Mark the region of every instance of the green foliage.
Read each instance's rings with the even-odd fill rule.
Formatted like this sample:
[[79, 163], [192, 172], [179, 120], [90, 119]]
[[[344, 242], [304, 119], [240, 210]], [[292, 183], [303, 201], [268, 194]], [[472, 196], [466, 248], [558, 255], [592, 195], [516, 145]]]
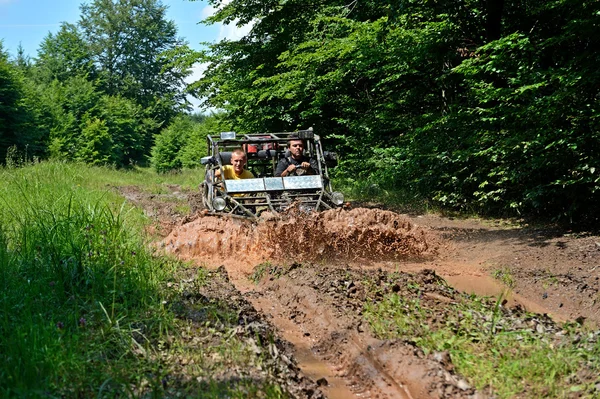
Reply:
[[143, 108], [132, 100], [117, 96], [108, 96], [104, 95], [100, 100], [96, 111], [101, 119], [105, 121], [108, 128], [111, 133], [113, 143], [112, 150], [112, 158], [117, 167], [128, 166], [135, 163], [145, 163], [146, 159], [146, 154], [148, 154], [151, 146], [153, 133], [157, 131], [160, 125], [152, 118], [149, 110]]
[[102, 89], [107, 95], [124, 97], [134, 101], [144, 108], [152, 108], [158, 100], [168, 102], [172, 113], [177, 110], [178, 104], [184, 103], [184, 96], [181, 89], [184, 85], [183, 79], [190, 73], [189, 69], [180, 66], [173, 58], [163, 55], [170, 51], [176, 54], [191, 52], [186, 43], [177, 37], [177, 30], [174, 22], [166, 19], [166, 7], [158, 0], [96, 0], [81, 6], [81, 18], [78, 25], [91, 54], [91, 59], [97, 67], [102, 78]]
[[33, 93], [29, 92], [22, 71], [9, 61], [0, 41], [0, 164], [4, 164], [8, 148], [15, 146], [18, 150], [23, 151], [27, 150], [30, 156], [38, 156], [43, 154], [42, 142], [44, 138], [44, 132], [35, 125], [35, 110], [33, 106], [36, 102]]
[[88, 75], [93, 79], [97, 72], [92, 61], [92, 55], [89, 48], [76, 25], [66, 23], [62, 23], [59, 31], [55, 34], [49, 33], [42, 42], [38, 51], [38, 56], [35, 64], [36, 68], [36, 79], [41, 82], [49, 83], [55, 80], [62, 82], [74, 77], [82, 75]]
[[80, 136], [81, 144], [77, 150], [76, 155], [76, 159], [85, 163], [94, 164], [110, 164], [111, 158], [112, 139], [107, 128], [105, 123], [101, 120], [96, 118], [86, 120]]
[[[167, 126], [173, 117], [188, 109], [189, 104], [185, 97], [185, 77], [190, 74], [195, 55], [178, 36], [174, 22], [166, 19], [166, 7], [158, 0], [115, 1], [98, 0], [81, 6], [81, 19], [76, 25], [63, 23], [56, 34], [49, 33], [41, 43], [37, 60], [28, 60], [20, 53], [13, 66], [0, 48], [0, 77], [2, 100], [0, 109], [0, 160], [4, 160], [6, 148], [16, 145], [20, 152], [26, 147], [32, 156], [49, 155], [58, 159], [78, 160], [96, 164], [110, 164], [120, 167], [146, 163], [155, 136], [163, 126]], [[4, 113], [11, 116], [6, 121]]]
[[39, 84], [41, 101], [38, 107], [44, 109], [38, 119], [49, 131], [49, 152], [53, 158], [71, 160], [75, 159], [95, 164], [112, 164], [119, 167], [128, 166], [134, 163], [144, 163], [152, 142], [152, 134], [158, 129], [158, 125], [152, 118], [149, 112], [131, 100], [120, 97], [104, 95], [98, 90], [97, 84], [89, 80], [84, 76], [73, 76], [62, 82], [55, 80], [48, 84]]
[[206, 138], [207, 134], [216, 134], [223, 131], [227, 131], [231, 130], [226, 114], [213, 114], [203, 118], [200, 122], [196, 122], [193, 129], [188, 136], [179, 153], [179, 157], [184, 168], [193, 168], [201, 166], [200, 159], [208, 154]]
[[151, 155], [151, 163], [154, 169], [158, 172], [164, 172], [175, 169], [180, 169], [182, 165], [178, 156], [179, 152], [194, 126], [190, 118], [180, 117], [174, 120], [172, 124], [155, 137], [155, 144], [152, 148]]
[[183, 168], [195, 168], [200, 166], [200, 159], [207, 155], [206, 140], [206, 136], [210, 133], [214, 134], [219, 132], [228, 130], [228, 126], [221, 115], [213, 115], [202, 118], [197, 122], [198, 118], [187, 115], [176, 118], [172, 124], [161, 132], [156, 138], [155, 144], [152, 148], [151, 163], [154, 169], [158, 172], [162, 173]]
[[212, 45], [202, 60], [212, 63], [195, 87], [208, 105], [228, 109], [234, 130], [271, 131], [312, 126], [338, 147], [343, 159], [338, 178], [368, 181], [388, 191], [403, 191], [404, 198], [420, 197], [449, 208], [507, 215], [531, 215], [568, 220], [596, 220], [600, 179], [596, 171], [600, 158], [598, 140], [599, 89], [597, 24], [600, 7], [599, 3], [559, 0], [537, 5], [524, 1], [508, 3], [500, 1], [434, 2], [364, 2], [360, 5], [332, 0], [316, 3], [295, 1], [259, 6], [248, 0], [237, 0], [224, 5], [214, 0], [221, 10], [206, 22], [255, 22], [249, 35], [237, 41], [225, 41]]

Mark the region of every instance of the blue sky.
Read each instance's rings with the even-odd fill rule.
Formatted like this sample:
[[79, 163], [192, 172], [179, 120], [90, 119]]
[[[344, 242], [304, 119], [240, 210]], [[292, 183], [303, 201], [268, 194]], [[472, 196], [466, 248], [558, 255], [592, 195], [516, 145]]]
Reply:
[[[91, 0], [0, 0], [0, 38], [3, 42], [3, 47], [10, 55], [14, 56], [20, 43], [29, 57], [36, 57], [39, 46], [49, 32], [56, 33], [60, 27], [61, 22], [76, 23], [80, 16], [80, 4]], [[163, 0], [162, 4], [168, 6], [167, 17], [176, 23], [179, 36], [187, 40], [191, 47], [195, 49], [201, 49], [200, 43], [204, 41], [213, 42], [227, 35], [232, 28], [217, 25], [207, 26], [197, 23], [215, 11], [204, 1], [174, 0]]]

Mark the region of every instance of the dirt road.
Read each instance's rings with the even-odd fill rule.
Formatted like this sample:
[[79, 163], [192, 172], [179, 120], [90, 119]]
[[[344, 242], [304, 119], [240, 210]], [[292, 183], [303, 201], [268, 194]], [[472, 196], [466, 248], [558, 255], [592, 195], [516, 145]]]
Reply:
[[[549, 230], [539, 230], [474, 220], [459, 220], [430, 215], [402, 215], [378, 209], [358, 208], [330, 211], [318, 216], [297, 215], [282, 221], [269, 217], [257, 224], [202, 215], [195, 196], [187, 196], [193, 216], [177, 215], [168, 201], [158, 201], [129, 186], [120, 192], [158, 219], [156, 231], [163, 249], [208, 268], [224, 267], [234, 288], [266, 320], [272, 324], [282, 339], [291, 344], [293, 355], [303, 373], [312, 379], [326, 396], [332, 398], [448, 398], [487, 397], [486, 392], [477, 392], [456, 374], [443, 354], [425, 355], [409, 343], [376, 339], [362, 320], [361, 310], [370, 290], [375, 286], [385, 292], [390, 290], [404, 292], [398, 278], [416, 280], [425, 294], [424, 300], [434, 301], [442, 306], [453, 298], [455, 290], [493, 296], [503, 293], [508, 295], [507, 307], [515, 307], [550, 316], [554, 320], [578, 319], [596, 325], [600, 322], [600, 237]], [[172, 195], [182, 195], [175, 186]], [[316, 397], [313, 391], [305, 397]]]

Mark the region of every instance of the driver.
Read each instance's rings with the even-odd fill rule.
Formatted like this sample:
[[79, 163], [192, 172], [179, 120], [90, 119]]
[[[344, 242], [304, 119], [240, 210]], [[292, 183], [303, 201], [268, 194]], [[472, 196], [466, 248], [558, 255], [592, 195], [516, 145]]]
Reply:
[[[232, 151], [231, 160], [231, 165], [223, 165], [223, 171], [224, 179], [235, 179], [233, 180], [243, 179], [254, 178], [253, 173], [248, 170], [244, 169], [247, 162], [247, 156], [245, 152], [240, 147]], [[221, 173], [219, 169], [215, 171], [215, 176], [220, 177]]]
[[304, 156], [304, 151], [305, 145], [303, 140], [296, 135], [291, 135], [288, 144], [288, 148], [290, 155], [283, 158], [278, 162], [275, 173], [275, 177], [295, 176], [305, 174], [313, 175], [317, 173], [318, 169], [317, 161], [313, 158], [308, 158]]

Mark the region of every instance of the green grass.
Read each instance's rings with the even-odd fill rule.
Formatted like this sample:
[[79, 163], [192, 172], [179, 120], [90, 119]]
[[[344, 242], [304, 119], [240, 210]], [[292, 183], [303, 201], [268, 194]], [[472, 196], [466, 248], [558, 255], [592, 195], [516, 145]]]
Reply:
[[[410, 298], [395, 294], [388, 294], [379, 302], [366, 305], [365, 316], [376, 335], [382, 338], [400, 338], [414, 342], [427, 353], [438, 351], [448, 351], [458, 373], [464, 376], [478, 389], [492, 389], [498, 398], [529, 397], [565, 398], [575, 391], [585, 397], [596, 397], [595, 385], [600, 371], [600, 339], [578, 325], [564, 325], [561, 337], [551, 334], [541, 334], [529, 326], [509, 328], [510, 321], [504, 317], [498, 305], [502, 298], [494, 302], [474, 296], [464, 297], [452, 305], [447, 305], [443, 311], [432, 307], [417, 297]], [[534, 316], [525, 314], [521, 316], [524, 325]]]
[[[94, 170], [74, 165], [45, 163], [17, 169], [0, 170], [0, 178], [3, 183], [0, 189], [0, 306], [3, 316], [0, 320], [2, 364], [0, 368], [0, 389], [4, 395], [40, 394], [47, 392], [60, 392], [65, 395], [84, 392], [90, 394], [103, 386], [104, 392], [126, 389], [126, 382], [135, 377], [130, 370], [130, 363], [139, 363], [135, 350], [145, 346], [159, 331], [154, 325], [169, 325], [171, 317], [161, 305], [160, 283], [175, 269], [175, 264], [165, 258], [154, 257], [139, 233], [143, 220], [141, 213], [120, 205], [117, 197], [109, 192], [88, 190]], [[151, 372], [156, 367], [148, 363], [143, 367]], [[142, 332], [137, 324], [146, 326]]]
[[[212, 387], [203, 397], [246, 397], [249, 392], [274, 392], [270, 397], [281, 397], [276, 386], [267, 381], [257, 382], [242, 378], [226, 384], [218, 378], [218, 363], [209, 374], [204, 371], [202, 384], [189, 380], [190, 369], [178, 370], [173, 360], [178, 348], [187, 348], [182, 322], [171, 308], [167, 286], [182, 266], [176, 261], [152, 252], [143, 231], [148, 221], [140, 210], [131, 207], [110, 188], [119, 185], [135, 185], [157, 190], [165, 183], [195, 186], [196, 174], [157, 175], [146, 169], [124, 171], [64, 163], [44, 162], [20, 167], [0, 168], [0, 327], [0, 397], [130, 397], [163, 396], [170, 392], [202, 392], [202, 386]], [[227, 354], [225, 365], [230, 369], [237, 359], [241, 362], [248, 350], [241, 341], [230, 337], [215, 347]], [[214, 351], [201, 347], [198, 352], [202, 358]], [[198, 272], [199, 283], [207, 278], [205, 273]], [[219, 337], [227, 335], [230, 328], [218, 333]], [[207, 327], [201, 331], [210, 336], [212, 330]]]
[[164, 189], [164, 184], [174, 185], [178, 185], [185, 189], [196, 190], [198, 186], [203, 179], [204, 174], [204, 170], [200, 169], [184, 169], [182, 171], [158, 174], [151, 168], [136, 167], [129, 170], [111, 170], [98, 182], [120, 186], [131, 184], [146, 188], [148, 192], [158, 193], [157, 194], [170, 192]]
[[270, 262], [267, 261], [256, 266], [253, 270], [252, 274], [249, 276], [250, 280], [257, 284], [261, 281], [265, 274], [269, 272], [273, 267]]
[[503, 267], [493, 271], [492, 276], [497, 280], [498, 280], [507, 287], [511, 289], [515, 288], [515, 280], [513, 275], [508, 267]]

